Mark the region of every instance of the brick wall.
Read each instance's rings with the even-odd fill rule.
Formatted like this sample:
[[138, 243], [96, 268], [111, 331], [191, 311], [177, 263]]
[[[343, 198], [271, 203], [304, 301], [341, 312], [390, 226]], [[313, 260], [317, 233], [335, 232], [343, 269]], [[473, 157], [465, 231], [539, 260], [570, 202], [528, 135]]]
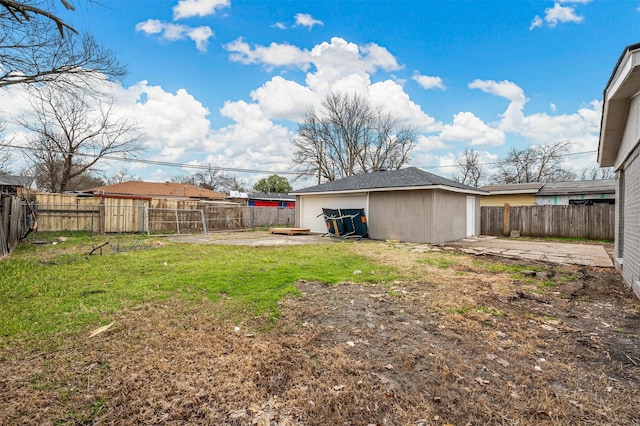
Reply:
[[623, 192], [624, 199], [622, 204], [623, 212], [623, 217], [620, 222], [622, 229], [622, 246], [617, 248], [622, 250], [623, 259], [622, 274], [626, 281], [632, 286], [635, 293], [640, 297], [640, 157], [640, 144], [635, 149], [624, 165]]

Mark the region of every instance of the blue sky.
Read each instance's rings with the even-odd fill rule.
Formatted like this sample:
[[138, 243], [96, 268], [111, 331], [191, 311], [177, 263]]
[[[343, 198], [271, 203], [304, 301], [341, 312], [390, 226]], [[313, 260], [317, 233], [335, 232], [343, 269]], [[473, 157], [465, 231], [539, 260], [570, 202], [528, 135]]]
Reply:
[[[640, 1], [623, 0], [539, 1], [512, 0], [494, 1], [398, 1], [173, 0], [114, 0], [96, 4], [80, 2], [77, 10], [63, 15], [77, 29], [90, 31], [128, 67], [129, 75], [121, 82], [112, 86], [122, 112], [137, 119], [145, 133], [146, 159], [283, 173], [292, 171], [290, 140], [305, 109], [318, 104], [329, 91], [343, 90], [356, 91], [387, 108], [401, 120], [420, 129], [411, 164], [450, 178], [456, 157], [467, 147], [477, 150], [486, 168], [512, 148], [569, 140], [572, 153], [592, 152], [565, 157], [567, 166], [577, 169], [595, 166], [603, 89], [624, 46], [640, 41]], [[128, 162], [124, 167], [144, 180], [162, 181], [193, 170]], [[270, 173], [231, 172], [250, 184]], [[0, 114], [11, 115], [9, 110], [0, 106]], [[110, 171], [123, 165], [111, 164]]]

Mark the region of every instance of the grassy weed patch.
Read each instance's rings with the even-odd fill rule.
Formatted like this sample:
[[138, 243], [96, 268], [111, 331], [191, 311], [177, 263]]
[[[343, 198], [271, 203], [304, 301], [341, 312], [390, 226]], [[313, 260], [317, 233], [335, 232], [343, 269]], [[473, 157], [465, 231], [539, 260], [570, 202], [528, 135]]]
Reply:
[[375, 283], [396, 278], [392, 268], [376, 265], [371, 261], [354, 254], [349, 244], [334, 244], [318, 246], [259, 247], [179, 244], [160, 239], [136, 236], [122, 237], [116, 242], [123, 251], [107, 250], [104, 255], [87, 255], [90, 250], [111, 237], [78, 235], [56, 245], [33, 245], [25, 243], [8, 258], [0, 262], [0, 299], [3, 309], [0, 313], [1, 337], [10, 339], [20, 335], [36, 335], [75, 330], [81, 325], [104, 323], [114, 311], [140, 303], [177, 297], [195, 301], [204, 298], [215, 300], [224, 297], [234, 308], [255, 315], [267, 314], [278, 317], [277, 302], [289, 294], [297, 294], [295, 283], [299, 280], [321, 281], [332, 284], [344, 281]]

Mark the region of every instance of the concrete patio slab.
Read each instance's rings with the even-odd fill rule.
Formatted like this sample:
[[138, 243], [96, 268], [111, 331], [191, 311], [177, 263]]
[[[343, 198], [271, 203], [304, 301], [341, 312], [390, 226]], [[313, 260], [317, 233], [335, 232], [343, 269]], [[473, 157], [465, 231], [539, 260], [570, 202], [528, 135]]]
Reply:
[[513, 239], [479, 236], [480, 237], [467, 238], [448, 243], [448, 245], [461, 247], [462, 251], [477, 254], [488, 254], [513, 258], [545, 261], [553, 263], [613, 268], [612, 261], [603, 244], [586, 244], [532, 241], [523, 239]]

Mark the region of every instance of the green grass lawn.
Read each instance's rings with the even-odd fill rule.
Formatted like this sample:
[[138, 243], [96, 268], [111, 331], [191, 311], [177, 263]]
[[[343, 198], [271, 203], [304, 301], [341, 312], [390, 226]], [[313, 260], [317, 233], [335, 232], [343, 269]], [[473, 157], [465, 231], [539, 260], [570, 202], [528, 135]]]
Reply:
[[[35, 245], [25, 241], [11, 255], [0, 262], [0, 337], [7, 343], [17, 338], [28, 339], [76, 331], [109, 322], [113, 312], [132, 305], [178, 297], [188, 301], [225, 299], [226, 306], [249, 315], [263, 315], [278, 316], [278, 301], [288, 294], [298, 294], [295, 284], [300, 279], [320, 281], [332, 284], [344, 281], [379, 283], [397, 278], [397, 272], [353, 253], [353, 243], [306, 246], [256, 247], [182, 244], [161, 239], [136, 236], [89, 236], [85, 234], [72, 234], [68, 240], [57, 244]], [[102, 249], [102, 254], [87, 255], [90, 250], [108, 240], [112, 241]], [[43, 236], [53, 241], [56, 235]]]

